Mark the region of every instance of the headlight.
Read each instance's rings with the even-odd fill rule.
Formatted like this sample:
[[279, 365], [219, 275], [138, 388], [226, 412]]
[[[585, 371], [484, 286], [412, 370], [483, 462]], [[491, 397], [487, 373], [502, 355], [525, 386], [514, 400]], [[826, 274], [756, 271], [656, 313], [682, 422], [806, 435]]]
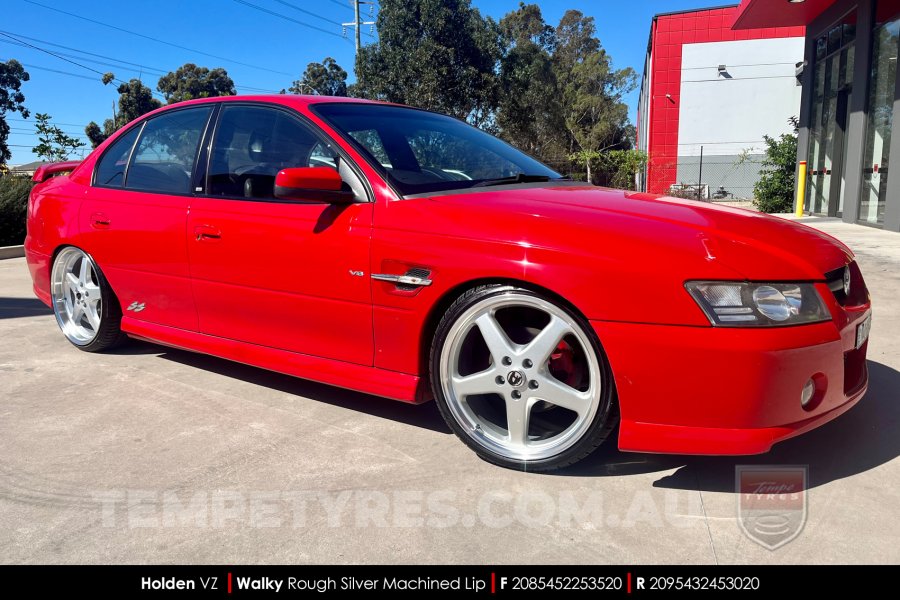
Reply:
[[819, 322], [831, 320], [831, 315], [813, 284], [805, 283], [761, 283], [692, 281], [685, 284], [687, 290], [697, 302], [714, 326], [737, 327], [758, 327], [790, 325]]

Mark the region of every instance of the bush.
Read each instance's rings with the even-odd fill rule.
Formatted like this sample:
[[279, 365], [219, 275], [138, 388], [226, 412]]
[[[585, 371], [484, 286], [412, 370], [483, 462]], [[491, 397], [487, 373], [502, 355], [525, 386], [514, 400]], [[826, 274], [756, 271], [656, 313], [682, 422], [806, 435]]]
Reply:
[[766, 149], [759, 180], [754, 187], [755, 205], [762, 212], [768, 213], [791, 212], [793, 208], [793, 204], [795, 189], [795, 172], [797, 156], [797, 121], [795, 117], [789, 120], [794, 127], [794, 134], [782, 134], [778, 139], [768, 136], [764, 136]]
[[26, 210], [29, 194], [33, 184], [29, 178], [12, 176], [0, 176], [0, 246], [21, 245], [24, 241], [26, 230]]

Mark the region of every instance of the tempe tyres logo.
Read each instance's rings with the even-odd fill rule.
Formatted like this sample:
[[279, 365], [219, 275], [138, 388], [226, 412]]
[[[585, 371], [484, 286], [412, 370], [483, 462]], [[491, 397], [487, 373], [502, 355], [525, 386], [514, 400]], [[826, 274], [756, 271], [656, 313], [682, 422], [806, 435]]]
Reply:
[[802, 530], [807, 520], [807, 495], [808, 467], [804, 465], [794, 466], [737, 465], [735, 474], [738, 520], [741, 529], [751, 540], [770, 550], [776, 550], [796, 538]]

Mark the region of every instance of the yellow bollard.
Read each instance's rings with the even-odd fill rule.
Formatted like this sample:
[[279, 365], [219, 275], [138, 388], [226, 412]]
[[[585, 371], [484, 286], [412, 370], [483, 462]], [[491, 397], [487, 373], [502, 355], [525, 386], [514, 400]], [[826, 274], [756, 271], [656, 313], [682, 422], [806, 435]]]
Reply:
[[807, 161], [799, 161], [799, 167], [795, 213], [796, 218], [800, 218], [804, 216], [804, 210], [807, 174]]

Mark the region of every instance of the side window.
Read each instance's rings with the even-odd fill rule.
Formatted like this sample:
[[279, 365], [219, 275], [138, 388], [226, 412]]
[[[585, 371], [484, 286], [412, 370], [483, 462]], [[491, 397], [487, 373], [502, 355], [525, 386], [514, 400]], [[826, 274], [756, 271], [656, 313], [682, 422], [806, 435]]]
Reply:
[[112, 143], [98, 163], [95, 180], [95, 185], [107, 187], [121, 187], [124, 183], [126, 167], [133, 147], [141, 128], [140, 126], [136, 126]]
[[165, 193], [186, 194], [191, 192], [191, 176], [198, 147], [212, 106], [172, 111], [151, 119], [145, 125], [129, 166], [125, 185], [127, 189]]
[[226, 106], [221, 111], [211, 155], [207, 186], [208, 195], [265, 199], [273, 197], [275, 175], [282, 169], [313, 166], [337, 168], [337, 155], [331, 147], [321, 141], [302, 122], [281, 110], [255, 106]]

